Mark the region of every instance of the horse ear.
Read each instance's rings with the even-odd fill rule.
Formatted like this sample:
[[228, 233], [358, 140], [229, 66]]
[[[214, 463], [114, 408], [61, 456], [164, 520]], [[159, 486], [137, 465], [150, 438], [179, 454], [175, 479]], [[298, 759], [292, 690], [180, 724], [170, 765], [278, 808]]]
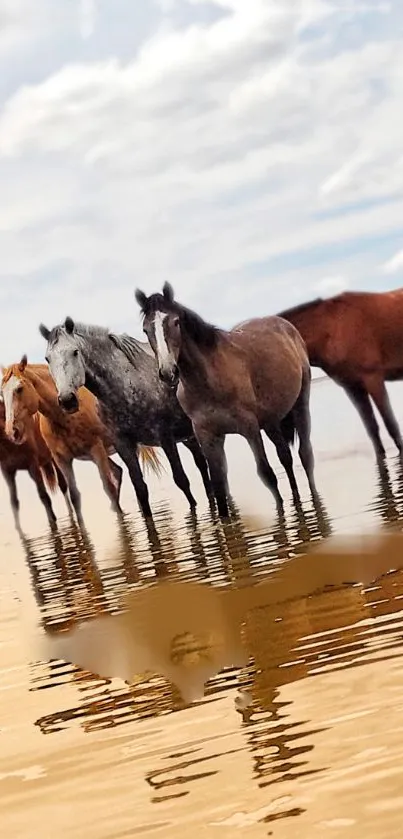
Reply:
[[49, 340], [50, 335], [50, 331], [45, 325], [41, 323], [39, 327], [39, 331], [43, 338], [47, 341]]
[[174, 303], [174, 291], [170, 283], [166, 281], [164, 284], [163, 289], [163, 296], [166, 301], [170, 303]]
[[27, 356], [28, 355], [24, 354], [21, 359], [20, 364], [19, 362], [18, 368], [21, 373], [23, 373], [26, 367], [28, 362]]
[[143, 311], [145, 307], [148, 299], [146, 294], [142, 291], [140, 289], [136, 289], [134, 293], [135, 298], [137, 302], [141, 309]]
[[65, 324], [64, 325], [67, 333], [70, 335], [73, 333], [74, 329], [74, 323], [73, 319], [69, 316], [67, 316], [65, 320]]

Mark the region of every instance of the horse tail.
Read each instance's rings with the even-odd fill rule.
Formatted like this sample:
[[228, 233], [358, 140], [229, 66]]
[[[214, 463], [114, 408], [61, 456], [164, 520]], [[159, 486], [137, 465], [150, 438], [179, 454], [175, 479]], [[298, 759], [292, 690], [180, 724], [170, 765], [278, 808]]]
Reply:
[[41, 470], [46, 484], [50, 492], [54, 493], [57, 487], [57, 475], [55, 467], [53, 461], [49, 459], [45, 464], [41, 465]]
[[296, 439], [297, 433], [292, 413], [292, 411], [283, 418], [280, 424], [281, 430], [284, 438], [289, 445], [293, 445]]
[[163, 470], [163, 465], [157, 453], [155, 448], [150, 446], [140, 445], [139, 448], [139, 453], [142, 464], [144, 471], [150, 470], [159, 477], [160, 477]]

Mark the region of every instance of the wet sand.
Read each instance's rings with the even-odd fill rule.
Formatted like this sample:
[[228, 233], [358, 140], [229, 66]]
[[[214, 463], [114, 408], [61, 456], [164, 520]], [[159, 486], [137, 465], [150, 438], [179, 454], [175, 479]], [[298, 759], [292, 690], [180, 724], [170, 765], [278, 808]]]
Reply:
[[[380, 555], [361, 562], [331, 553], [316, 561], [313, 552], [327, 535], [368, 533], [387, 527], [400, 534], [403, 515], [403, 474], [390, 446], [387, 470], [380, 475], [360, 422], [342, 392], [326, 380], [314, 385], [312, 401], [313, 435], [322, 505], [314, 510], [300, 466], [296, 472], [303, 500], [303, 516], [290, 504], [288, 485], [268, 444], [286, 502], [284, 522], [277, 518], [271, 498], [256, 476], [252, 456], [243, 441], [233, 438], [228, 441], [229, 477], [238, 513], [229, 526], [218, 525], [209, 514], [200, 481], [185, 450], [182, 457], [199, 502], [196, 521], [166, 471], [162, 479], [148, 478], [152, 506], [155, 511], [155, 533], [145, 529], [126, 475], [123, 488], [124, 521], [119, 524], [110, 511], [94, 467], [84, 464], [76, 466], [87, 533], [81, 533], [68, 518], [61, 499], [54, 500], [59, 519], [58, 534], [50, 534], [42, 507], [25, 475], [18, 479], [24, 540], [14, 530], [5, 485], [0, 485], [1, 544], [0, 563], [0, 784], [2, 828], [6, 837], [125, 837], [141, 835], [232, 837], [242, 831], [250, 837], [335, 836], [401, 837], [403, 735], [401, 729], [403, 554], [398, 543]], [[109, 640], [128, 614], [134, 660], [142, 664], [130, 687], [119, 678], [104, 679], [53, 655], [51, 661], [39, 654], [44, 640], [57, 645], [70, 636], [62, 630], [100, 624]], [[182, 696], [203, 674], [209, 676], [203, 696], [187, 707]], [[391, 387], [391, 398], [401, 422], [403, 402], [399, 385]], [[182, 683], [182, 693], [161, 671], [169, 667]], [[122, 617], [120, 608], [129, 591], [133, 611]]]

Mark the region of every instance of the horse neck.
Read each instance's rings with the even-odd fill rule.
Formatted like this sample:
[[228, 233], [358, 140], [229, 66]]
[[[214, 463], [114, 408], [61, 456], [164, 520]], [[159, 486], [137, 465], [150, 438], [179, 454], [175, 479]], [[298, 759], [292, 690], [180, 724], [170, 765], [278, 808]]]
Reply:
[[[89, 334], [88, 336], [81, 336], [80, 346], [85, 366], [86, 376], [85, 385], [101, 402], [108, 402], [110, 396], [116, 389], [116, 385], [124, 387], [125, 377], [125, 367], [133, 372], [136, 369], [126, 357], [109, 339], [107, 334], [101, 337]], [[141, 377], [139, 377], [139, 386], [141, 386]]]
[[62, 410], [58, 404], [57, 393], [50, 373], [45, 366], [35, 365], [26, 367], [25, 375], [28, 380], [34, 387], [38, 396], [39, 402], [39, 412], [43, 415], [50, 419], [56, 416], [62, 415]]
[[325, 305], [326, 301], [315, 303], [300, 310], [291, 310], [280, 313], [280, 316], [294, 325], [299, 332], [306, 344], [311, 364], [315, 365], [321, 354], [321, 347], [326, 336], [326, 331], [325, 324], [326, 320]]
[[182, 337], [181, 347], [178, 359], [178, 365], [182, 382], [188, 386], [190, 386], [197, 381], [198, 387], [202, 381], [205, 387], [208, 383], [208, 374], [211, 367], [211, 358], [216, 348], [210, 348], [206, 349], [200, 346], [186, 333]]

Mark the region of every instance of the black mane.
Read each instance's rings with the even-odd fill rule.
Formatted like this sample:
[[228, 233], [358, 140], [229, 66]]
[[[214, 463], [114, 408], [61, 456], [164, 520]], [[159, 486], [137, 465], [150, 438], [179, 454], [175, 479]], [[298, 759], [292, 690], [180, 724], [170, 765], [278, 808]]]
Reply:
[[191, 310], [175, 301], [169, 301], [160, 292], [149, 296], [144, 304], [141, 308], [143, 318], [154, 314], [158, 311], [179, 315], [181, 327], [186, 333], [199, 346], [207, 348], [213, 348], [217, 342], [219, 331], [217, 327], [204, 321], [200, 316]]

